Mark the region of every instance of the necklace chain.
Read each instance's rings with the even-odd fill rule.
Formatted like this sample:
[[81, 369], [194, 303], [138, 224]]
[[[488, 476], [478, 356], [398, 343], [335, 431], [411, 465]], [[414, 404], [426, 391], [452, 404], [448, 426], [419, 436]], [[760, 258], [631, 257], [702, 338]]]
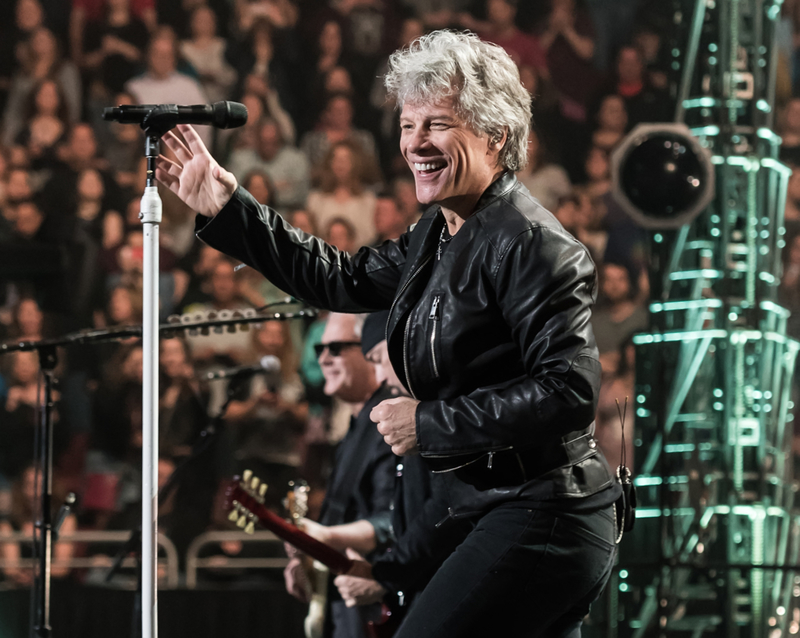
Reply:
[[442, 227], [440, 234], [439, 242], [437, 248], [437, 261], [441, 259], [443, 251], [443, 245], [447, 243], [452, 240], [452, 235], [448, 234], [446, 237], [445, 234], [447, 227], [446, 223]]

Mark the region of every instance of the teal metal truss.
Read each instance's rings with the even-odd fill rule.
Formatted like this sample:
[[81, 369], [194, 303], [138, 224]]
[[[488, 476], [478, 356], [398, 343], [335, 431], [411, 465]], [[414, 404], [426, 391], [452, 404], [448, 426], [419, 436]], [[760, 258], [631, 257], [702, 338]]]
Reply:
[[800, 634], [800, 521], [794, 507], [796, 495], [792, 458], [792, 381], [799, 344], [786, 336], [788, 311], [777, 303], [784, 235], [783, 216], [789, 170], [777, 160], [780, 140], [773, 132], [777, 54], [773, 39], [782, 4], [773, 0], [675, 0], [675, 28], [685, 46], [672, 48], [677, 80], [676, 121], [685, 123], [712, 155], [716, 181], [715, 200], [690, 225], [652, 234], [650, 331], [635, 337], [637, 364], [635, 405], [635, 470], [639, 504], [636, 527], [622, 542], [620, 568], [612, 581], [608, 635], [629, 637], [660, 636], [770, 638]]

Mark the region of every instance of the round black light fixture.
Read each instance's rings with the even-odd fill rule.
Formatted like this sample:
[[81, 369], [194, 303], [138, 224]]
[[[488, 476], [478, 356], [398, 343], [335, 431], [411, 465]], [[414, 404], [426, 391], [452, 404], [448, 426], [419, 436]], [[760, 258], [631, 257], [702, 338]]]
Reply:
[[644, 227], [655, 229], [677, 228], [692, 221], [710, 202], [714, 195], [714, 169], [708, 150], [702, 147], [686, 126], [679, 124], [643, 124], [636, 127], [613, 152], [611, 158], [611, 173], [615, 198], [629, 214]]

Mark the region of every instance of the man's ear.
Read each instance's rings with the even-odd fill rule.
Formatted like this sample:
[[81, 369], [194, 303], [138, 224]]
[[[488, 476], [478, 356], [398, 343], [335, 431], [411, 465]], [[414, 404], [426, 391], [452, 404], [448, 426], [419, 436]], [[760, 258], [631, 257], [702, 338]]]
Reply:
[[497, 133], [489, 137], [489, 142], [487, 154], [494, 155], [499, 155], [507, 140], [508, 136], [508, 132], [506, 127], [504, 127], [501, 133]]

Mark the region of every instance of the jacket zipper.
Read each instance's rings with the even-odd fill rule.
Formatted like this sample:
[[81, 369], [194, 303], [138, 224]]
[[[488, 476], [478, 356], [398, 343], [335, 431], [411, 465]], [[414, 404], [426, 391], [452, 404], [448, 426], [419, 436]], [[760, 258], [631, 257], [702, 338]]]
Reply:
[[[413, 399], [417, 398], [411, 386], [407, 353], [408, 333], [411, 313], [409, 313], [404, 331], [403, 352], [403, 356], [404, 370], [409, 391]], [[433, 255], [428, 255], [419, 266], [411, 275], [395, 298], [390, 309], [390, 315], [391, 315], [398, 300], [413, 280], [422, 270], [431, 259]], [[387, 341], [388, 339], [388, 322], [387, 324]]]
[[440, 318], [439, 313], [440, 301], [441, 295], [436, 295], [433, 300], [429, 317], [434, 322], [431, 334], [430, 343], [431, 354], [433, 365], [433, 369], [435, 378], [440, 378], [435, 348], [438, 323]]
[[[437, 474], [441, 474], [454, 471], [475, 463], [482, 459], [484, 456], [480, 456], [455, 467], [442, 470], [431, 470], [432, 473]], [[512, 450], [514, 446], [509, 446], [492, 450], [487, 452], [488, 458], [487, 468], [492, 469], [494, 455], [498, 452], [502, 452]], [[457, 455], [448, 454], [450, 455], [425, 454], [424, 457], [431, 458], [451, 458]]]

